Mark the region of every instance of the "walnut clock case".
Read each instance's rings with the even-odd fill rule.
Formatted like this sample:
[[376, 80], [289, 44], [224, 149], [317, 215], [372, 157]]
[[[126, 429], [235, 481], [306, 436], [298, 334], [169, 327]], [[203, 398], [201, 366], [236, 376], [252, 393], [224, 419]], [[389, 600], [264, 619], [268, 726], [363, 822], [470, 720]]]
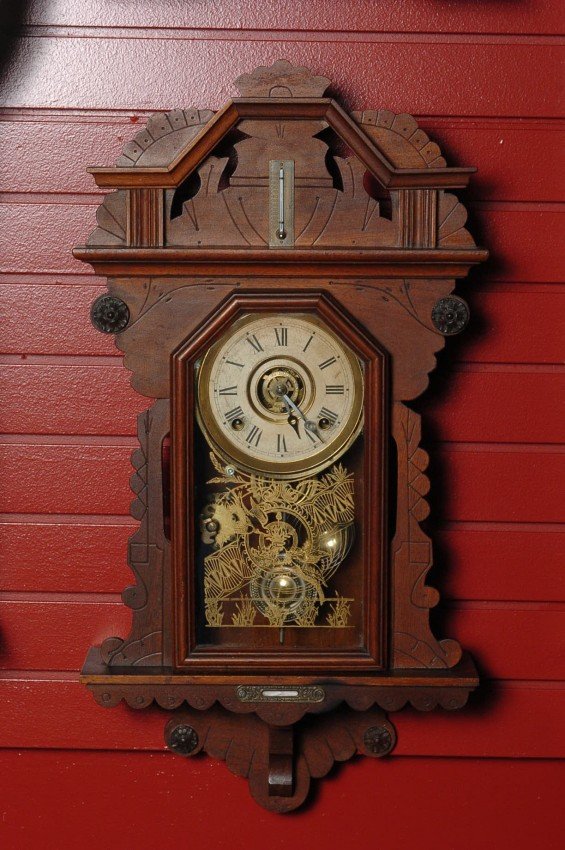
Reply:
[[330, 81], [281, 60], [236, 80], [240, 95], [217, 112], [186, 108], [153, 115], [111, 168], [90, 168], [99, 187], [110, 189], [97, 213], [98, 227], [74, 255], [108, 278], [108, 293], [92, 304], [92, 322], [102, 332], [115, 333], [135, 389], [155, 402], [138, 420], [140, 448], [133, 453], [132, 514], [141, 523], [129, 542], [129, 561], [137, 582], [122, 594], [134, 617], [128, 637], [110, 637], [89, 652], [81, 677], [101, 706], [156, 704], [173, 712], [164, 732], [168, 748], [187, 757], [203, 750], [248, 779], [252, 795], [263, 806], [278, 813], [293, 810], [306, 799], [310, 780], [357, 753], [375, 757], [392, 751], [396, 732], [386, 714], [409, 703], [419, 710], [462, 708], [478, 681], [473, 662], [453, 640], [435, 638], [428, 615], [440, 595], [424, 582], [432, 561], [431, 543], [419, 524], [428, 514], [427, 454], [419, 447], [420, 419], [407, 404], [424, 392], [445, 336], [461, 331], [469, 318], [465, 301], [451, 294], [456, 281], [487, 256], [465, 228], [466, 210], [449, 190], [465, 188], [474, 169], [447, 167], [440, 151], [410, 116], [382, 110], [347, 114], [335, 100], [323, 96]]

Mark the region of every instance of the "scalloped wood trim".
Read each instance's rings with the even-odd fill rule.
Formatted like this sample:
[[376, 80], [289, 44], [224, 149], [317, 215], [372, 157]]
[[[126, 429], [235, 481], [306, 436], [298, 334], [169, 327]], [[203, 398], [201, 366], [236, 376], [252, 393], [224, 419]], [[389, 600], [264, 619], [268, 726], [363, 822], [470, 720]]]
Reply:
[[375, 141], [396, 167], [412, 167], [443, 168], [447, 165], [439, 147], [418, 125], [413, 116], [405, 113], [398, 114], [386, 109], [355, 111], [350, 114], [370, 137]]
[[183, 109], [175, 109], [164, 113], [153, 113], [148, 119], [146, 126], [137, 133], [135, 137], [124, 146], [122, 154], [116, 161], [116, 166], [122, 168], [166, 166], [197, 134], [200, 130], [214, 115], [213, 110]]
[[427, 453], [420, 448], [421, 428], [421, 417], [401, 402], [395, 402], [393, 409], [393, 435], [397, 446], [398, 496], [396, 533], [392, 543], [394, 599], [393, 628], [393, 667], [402, 669], [423, 668], [452, 668], [460, 661], [462, 654], [460, 645], [454, 640], [436, 640], [431, 631], [429, 621], [429, 609], [437, 605], [440, 597], [437, 590], [425, 584], [426, 576], [433, 563], [432, 542], [419, 525], [429, 514], [429, 507], [425, 497], [429, 490], [429, 480], [425, 473], [429, 460]]
[[465, 654], [457, 665], [450, 669], [415, 669], [371, 676], [332, 676], [331, 682], [326, 683], [322, 677], [317, 677], [314, 682], [324, 690], [324, 700], [315, 703], [279, 702], [249, 702], [238, 699], [237, 688], [243, 684], [266, 685], [277, 687], [312, 684], [312, 676], [234, 676], [232, 684], [226, 684], [225, 677], [159, 673], [151, 673], [133, 669], [126, 672], [113, 670], [101, 660], [100, 648], [93, 647], [89, 652], [81, 674], [81, 682], [87, 685], [97, 702], [104, 707], [114, 707], [124, 700], [130, 707], [140, 709], [155, 703], [166, 710], [175, 710], [184, 703], [202, 712], [219, 702], [226, 710], [240, 714], [254, 713], [267, 723], [285, 722], [291, 725], [305, 715], [324, 713], [343, 703], [356, 711], [365, 712], [375, 705], [387, 711], [398, 711], [408, 704], [421, 711], [428, 711], [439, 706], [447, 711], [462, 708], [466, 703], [469, 695], [478, 685], [477, 671], [471, 657]]
[[132, 465], [135, 470], [130, 479], [131, 489], [137, 495], [131, 505], [131, 515], [140, 521], [139, 529], [130, 537], [128, 548], [128, 561], [137, 583], [125, 589], [122, 595], [123, 603], [133, 610], [131, 631], [127, 638], [109, 637], [102, 643], [101, 660], [110, 667], [155, 667], [170, 663], [170, 649], [163, 625], [163, 600], [168, 598], [170, 547], [163, 531], [161, 444], [169, 429], [169, 399], [155, 401], [153, 407], [138, 416], [138, 437], [140, 445], [132, 454]]
[[[213, 757], [224, 761], [231, 772], [248, 780], [251, 794], [257, 803], [266, 809], [280, 814], [291, 811], [299, 807], [307, 797], [311, 778], [325, 777], [336, 762], [346, 761], [356, 754], [377, 757], [388, 754], [396, 743], [396, 733], [392, 724], [381, 711], [374, 709], [361, 716], [344, 708], [335, 714], [319, 716], [314, 724], [307, 718], [295, 728], [270, 726], [253, 716], [237, 717], [215, 708], [205, 713], [182, 709], [165, 726], [165, 742], [170, 746], [176, 728], [190, 729], [195, 746], [188, 756], [204, 751]], [[377, 746], [373, 748], [372, 744], [376, 733]]]

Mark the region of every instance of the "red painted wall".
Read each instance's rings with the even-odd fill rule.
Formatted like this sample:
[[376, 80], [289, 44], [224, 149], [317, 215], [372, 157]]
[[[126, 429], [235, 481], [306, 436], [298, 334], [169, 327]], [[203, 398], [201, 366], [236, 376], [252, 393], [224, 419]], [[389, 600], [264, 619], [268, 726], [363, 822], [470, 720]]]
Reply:
[[[1, 285], [0, 536], [3, 587], [0, 604], [0, 845], [7, 850], [182, 847], [217, 848], [381, 848], [385, 850], [559, 847], [561, 758], [564, 754], [564, 617], [563, 522], [564, 422], [562, 206], [564, 173], [559, 161], [564, 136], [559, 103], [561, 4], [550, 0], [355, 0], [351, 2], [252, 0], [117, 2], [110, 0], [34, 0], [5, 69], [0, 131]], [[163, 717], [158, 711], [101, 710], [76, 681], [88, 645], [129, 626], [118, 594], [130, 580], [124, 545], [130, 530], [128, 477], [136, 414], [149, 403], [134, 393], [112, 343], [89, 327], [88, 306], [105, 285], [71, 257], [71, 247], [89, 233], [100, 197], [85, 165], [110, 164], [150, 111], [191, 106], [218, 108], [232, 93], [236, 75], [283, 57], [333, 78], [336, 92], [352, 108], [382, 107], [413, 113], [453, 164], [480, 167], [468, 197], [474, 233], [492, 250], [492, 260], [459, 289], [469, 297], [474, 317], [470, 330], [450, 345], [421, 408], [427, 414], [425, 438], [444, 491], [431, 495], [438, 564], [433, 580], [444, 590], [436, 630], [460, 639], [479, 660], [485, 683], [464, 713], [396, 714], [400, 744], [388, 761], [353, 760], [322, 783], [309, 809], [283, 817], [265, 813], [250, 800], [245, 782], [210, 760], [183, 761], [162, 752]]]

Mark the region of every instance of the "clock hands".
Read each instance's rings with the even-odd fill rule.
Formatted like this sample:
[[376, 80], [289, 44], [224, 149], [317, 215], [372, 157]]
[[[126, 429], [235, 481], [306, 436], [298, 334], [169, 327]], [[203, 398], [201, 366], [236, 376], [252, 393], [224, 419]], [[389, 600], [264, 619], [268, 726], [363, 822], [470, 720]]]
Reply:
[[316, 422], [307, 419], [305, 415], [290, 397], [285, 392], [282, 397], [290, 409], [292, 409], [304, 422], [304, 426], [307, 431], [316, 435], [321, 442], [324, 442], [320, 435]]
[[292, 412], [291, 412], [287, 419], [288, 422], [291, 426], [295, 432], [298, 438], [300, 439], [299, 420], [294, 416]]

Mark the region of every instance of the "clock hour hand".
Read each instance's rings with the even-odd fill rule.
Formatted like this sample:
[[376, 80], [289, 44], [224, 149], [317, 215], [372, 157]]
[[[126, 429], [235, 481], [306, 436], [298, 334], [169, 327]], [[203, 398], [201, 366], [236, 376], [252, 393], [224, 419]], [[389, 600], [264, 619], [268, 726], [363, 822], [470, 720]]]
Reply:
[[296, 416], [295, 416], [291, 410], [287, 419], [288, 422], [291, 426], [299, 439], [301, 438], [300, 431], [300, 423]]
[[305, 429], [311, 433], [313, 433], [323, 442], [318, 430], [317, 424], [313, 420], [308, 420], [304, 414], [291, 398], [286, 393], [282, 397], [290, 409], [292, 409], [304, 422]]

